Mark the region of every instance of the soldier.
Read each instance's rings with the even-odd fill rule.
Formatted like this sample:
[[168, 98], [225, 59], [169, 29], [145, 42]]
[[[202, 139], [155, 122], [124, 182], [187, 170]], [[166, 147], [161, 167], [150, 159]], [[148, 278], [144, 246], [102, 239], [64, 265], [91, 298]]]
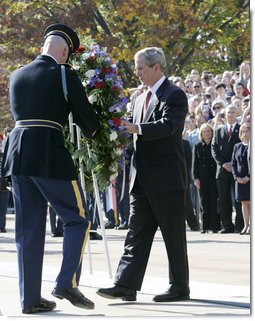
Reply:
[[98, 117], [88, 100], [81, 82], [76, 72], [70, 68], [65, 68], [66, 80], [68, 92], [68, 102], [65, 100], [61, 75], [61, 65], [66, 63], [70, 54], [75, 52], [79, 46], [79, 39], [76, 33], [66, 25], [58, 24], [52, 24], [45, 29], [45, 41], [40, 55], [35, 60], [13, 72], [10, 79], [10, 98], [11, 110], [16, 124], [9, 136], [4, 153], [3, 168], [4, 177], [12, 176], [14, 201], [16, 216], [16, 239], [18, 258], [20, 297], [22, 313], [28, 314], [53, 310], [56, 306], [55, 302], [47, 300], [41, 297], [42, 270], [44, 249], [46, 221], [48, 202], [64, 223], [63, 258], [61, 267], [52, 295], [58, 298], [68, 300], [74, 305], [81, 308], [94, 309], [94, 304], [81, 293], [78, 288], [81, 270], [82, 259], [86, 241], [89, 235], [90, 223], [85, 212], [85, 200], [71, 155], [64, 145], [63, 128], [67, 124], [69, 112], [72, 112], [74, 120], [81, 129], [85, 137], [92, 139], [97, 131], [99, 122]]

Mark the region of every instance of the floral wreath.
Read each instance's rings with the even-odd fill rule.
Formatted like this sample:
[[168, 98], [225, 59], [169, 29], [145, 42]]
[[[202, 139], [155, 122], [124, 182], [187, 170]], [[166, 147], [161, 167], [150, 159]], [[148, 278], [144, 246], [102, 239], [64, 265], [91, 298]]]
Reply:
[[[99, 45], [91, 45], [89, 51], [82, 45], [71, 57], [71, 64], [73, 68], [78, 74], [85, 88], [88, 98], [100, 117], [100, 131], [94, 140], [90, 141], [83, 136], [81, 140], [81, 148], [78, 150], [70, 141], [70, 135], [66, 131], [68, 138], [66, 141], [67, 146], [75, 159], [82, 158], [85, 179], [86, 191], [89, 192], [93, 190], [92, 170], [96, 177], [100, 191], [103, 191], [117, 175], [119, 170], [123, 170], [127, 158], [130, 138], [124, 131], [122, 121], [125, 117], [127, 112], [126, 106], [129, 101], [125, 94], [122, 81], [118, 74], [118, 67], [109, 56], [106, 49], [101, 49]], [[88, 152], [88, 143], [92, 154], [90, 158]]]

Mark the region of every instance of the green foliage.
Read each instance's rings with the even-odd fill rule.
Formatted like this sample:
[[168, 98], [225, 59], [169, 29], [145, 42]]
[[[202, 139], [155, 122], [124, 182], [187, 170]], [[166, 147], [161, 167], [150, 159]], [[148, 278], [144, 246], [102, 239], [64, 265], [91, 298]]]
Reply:
[[95, 137], [92, 141], [82, 137], [81, 146], [78, 150], [73, 150], [73, 145], [70, 146], [67, 140], [67, 146], [74, 157], [84, 164], [83, 168], [86, 179], [86, 190], [89, 192], [93, 185], [93, 179], [91, 171], [95, 174], [100, 190], [104, 190], [118, 173], [119, 169], [124, 166], [126, 149], [128, 148], [129, 139], [125, 133], [121, 120], [125, 118], [126, 112], [126, 105], [128, 101], [124, 94], [122, 82], [118, 74], [118, 67], [112, 60], [105, 49], [101, 49], [98, 45], [90, 45], [80, 36], [82, 46], [79, 48], [78, 52], [72, 55], [71, 59], [71, 63], [78, 73], [84, 85], [88, 97], [94, 108], [98, 114], [100, 119], [100, 127]]

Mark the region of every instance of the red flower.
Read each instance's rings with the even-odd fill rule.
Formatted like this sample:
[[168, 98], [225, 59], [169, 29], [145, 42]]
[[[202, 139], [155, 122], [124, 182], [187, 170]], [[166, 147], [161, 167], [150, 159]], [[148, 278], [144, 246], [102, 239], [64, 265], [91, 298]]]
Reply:
[[113, 123], [118, 127], [121, 125], [121, 121], [120, 118], [116, 117], [112, 118]]
[[105, 87], [105, 82], [103, 81], [101, 81], [97, 83], [96, 82], [95, 87], [96, 89], [100, 89]]
[[114, 86], [113, 85], [112, 89], [115, 93], [119, 94], [123, 91], [122, 90], [120, 87]]
[[83, 53], [85, 51], [85, 47], [81, 45], [80, 45], [78, 49], [77, 50], [78, 53]]
[[96, 60], [96, 56], [90, 56], [90, 58], [89, 58], [91, 62], [95, 61]]
[[106, 74], [110, 73], [110, 68], [108, 67], [103, 67], [102, 70], [103, 73]]

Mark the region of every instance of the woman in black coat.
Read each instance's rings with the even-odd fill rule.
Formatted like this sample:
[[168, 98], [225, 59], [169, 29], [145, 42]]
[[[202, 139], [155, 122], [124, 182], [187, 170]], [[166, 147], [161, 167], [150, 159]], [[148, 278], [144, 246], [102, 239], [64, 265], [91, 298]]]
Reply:
[[249, 215], [250, 217], [250, 173], [249, 166], [248, 151], [250, 139], [250, 124], [244, 122], [241, 126], [239, 130], [239, 137], [241, 142], [235, 145], [233, 150], [232, 159], [232, 171], [235, 181], [235, 196], [236, 200], [241, 201], [242, 207], [242, 211], [244, 222], [244, 227], [240, 234], [250, 234]]
[[198, 189], [201, 203], [202, 225], [202, 229], [201, 233], [208, 233], [209, 229], [213, 231], [213, 233], [217, 233], [219, 229], [219, 220], [217, 212], [217, 199], [218, 195], [216, 181], [216, 163], [212, 156], [211, 151], [211, 142], [213, 134], [213, 129], [209, 124], [205, 123], [200, 127], [199, 136], [200, 142], [195, 145], [193, 157], [193, 170], [194, 184]]

